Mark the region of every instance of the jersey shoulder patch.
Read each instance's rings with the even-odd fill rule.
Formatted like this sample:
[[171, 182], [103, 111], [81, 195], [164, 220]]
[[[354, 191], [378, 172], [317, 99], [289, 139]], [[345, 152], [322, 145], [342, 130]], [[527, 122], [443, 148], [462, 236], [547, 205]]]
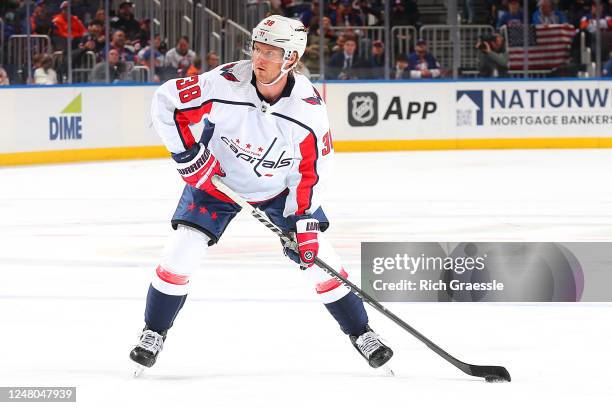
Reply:
[[314, 95], [301, 99], [305, 102], [312, 105], [321, 105], [322, 103], [322, 99], [317, 89], [313, 86], [312, 85], [312, 89], [314, 93]]
[[220, 67], [220, 75], [227, 80], [233, 82], [240, 82], [238, 78], [234, 75], [233, 68], [238, 64], [235, 62], [233, 63], [226, 64]]
[[242, 83], [250, 81], [251, 63], [247, 60], [241, 60], [222, 64], [215, 68], [205, 73], [208, 79], [218, 83], [224, 83], [230, 85], [235, 85], [238, 83]]

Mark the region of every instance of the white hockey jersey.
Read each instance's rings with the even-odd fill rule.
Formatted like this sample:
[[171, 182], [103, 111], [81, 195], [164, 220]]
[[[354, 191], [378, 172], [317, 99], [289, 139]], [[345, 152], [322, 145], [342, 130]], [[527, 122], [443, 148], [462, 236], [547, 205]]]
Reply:
[[245, 60], [223, 65], [202, 75], [168, 81], [155, 92], [151, 108], [154, 127], [171, 153], [182, 153], [196, 143], [200, 142], [207, 146], [219, 162], [226, 175], [223, 182], [250, 202], [266, 201], [289, 189], [283, 216], [312, 214], [321, 204], [321, 195], [326, 174], [330, 171], [333, 154], [333, 150], [328, 118], [325, 104], [310, 81], [302, 75], [290, 76], [281, 96], [274, 104], [267, 103], [256, 90], [251, 61]]

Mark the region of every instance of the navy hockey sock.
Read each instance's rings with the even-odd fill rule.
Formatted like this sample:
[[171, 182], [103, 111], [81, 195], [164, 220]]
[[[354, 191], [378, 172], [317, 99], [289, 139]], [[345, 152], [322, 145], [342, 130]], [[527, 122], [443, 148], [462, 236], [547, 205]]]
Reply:
[[159, 332], [167, 330], [172, 326], [175, 318], [185, 302], [187, 295], [180, 295], [178, 296], [165, 294], [159, 291], [150, 284], [146, 301], [145, 318], [145, 322], [148, 328], [159, 333]]
[[352, 292], [349, 293], [337, 301], [325, 305], [325, 306], [339, 324], [343, 332], [348, 335], [359, 336], [366, 332], [366, 326], [368, 322], [368, 317], [363, 304], [363, 301]]

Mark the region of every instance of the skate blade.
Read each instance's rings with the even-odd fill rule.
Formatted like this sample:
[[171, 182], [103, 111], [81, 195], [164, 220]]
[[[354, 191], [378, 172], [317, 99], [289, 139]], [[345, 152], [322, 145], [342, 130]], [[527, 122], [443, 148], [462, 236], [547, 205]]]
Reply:
[[139, 364], [136, 364], [135, 367], [133, 374], [133, 377], [136, 378], [140, 377], [143, 373], [146, 367], [143, 366]]
[[387, 365], [383, 365], [382, 368], [386, 375], [392, 377], [396, 376], [395, 375], [394, 371]]

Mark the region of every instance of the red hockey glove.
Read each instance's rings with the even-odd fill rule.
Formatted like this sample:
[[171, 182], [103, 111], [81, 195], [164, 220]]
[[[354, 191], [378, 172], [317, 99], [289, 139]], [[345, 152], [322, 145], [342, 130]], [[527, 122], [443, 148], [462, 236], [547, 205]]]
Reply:
[[173, 159], [177, 162], [177, 170], [186, 183], [194, 187], [204, 191], [210, 191], [216, 189], [212, 183], [212, 176], [217, 175], [226, 176], [222, 170], [218, 161], [207, 148], [200, 144], [196, 144], [191, 148], [184, 152], [176, 154], [172, 154]]
[[320, 230], [319, 225], [319, 221], [313, 218], [297, 220], [296, 225], [296, 239], [298, 246], [298, 250], [300, 258], [300, 266], [307, 268], [313, 265], [319, 249], [318, 234]]

